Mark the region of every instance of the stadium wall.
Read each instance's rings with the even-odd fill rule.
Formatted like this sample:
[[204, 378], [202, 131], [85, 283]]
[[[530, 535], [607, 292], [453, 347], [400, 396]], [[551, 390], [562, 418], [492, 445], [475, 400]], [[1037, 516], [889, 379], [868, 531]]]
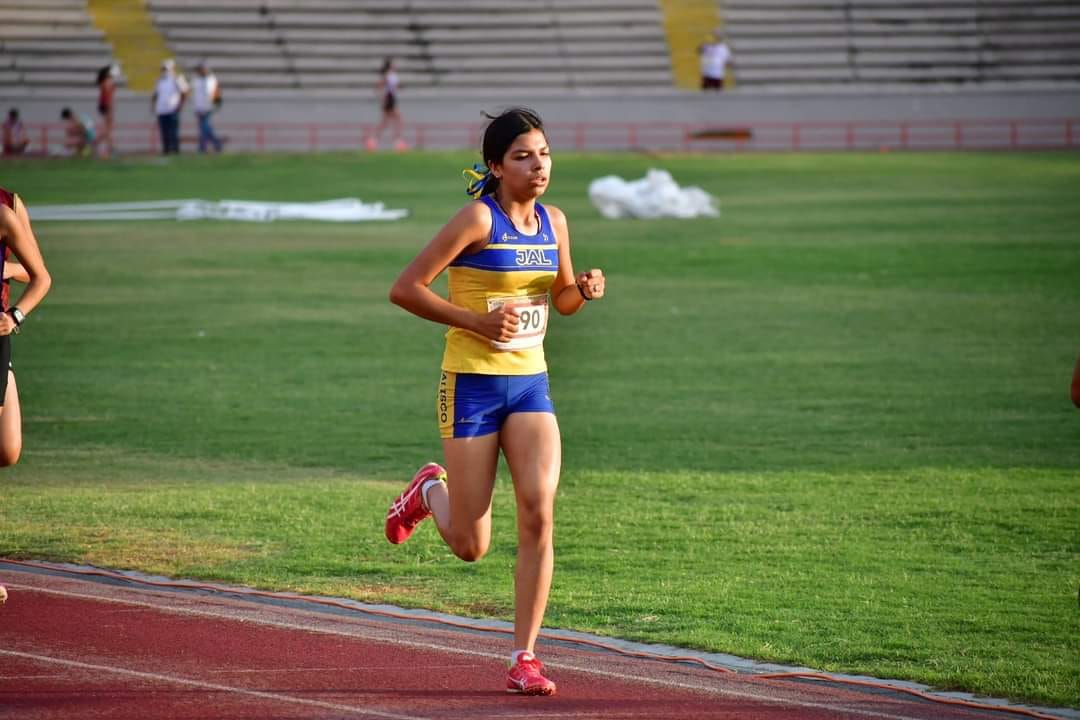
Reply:
[[[400, 105], [405, 122], [448, 123], [470, 123], [479, 121], [481, 111], [520, 104], [535, 107], [549, 122], [667, 122], [710, 123], [935, 120], [964, 120], [1080, 117], [1080, 89], [938, 90], [914, 91], [779, 93], [746, 90], [717, 94], [673, 90], [643, 95], [577, 96], [568, 93], [505, 95], [464, 94], [450, 98], [413, 97], [404, 89]], [[226, 100], [218, 120], [224, 122], [267, 122], [378, 123], [380, 112], [377, 100], [371, 95], [347, 98], [307, 95], [271, 97], [238, 97], [228, 93], [227, 78], [222, 78]], [[25, 122], [55, 122], [64, 105], [93, 115], [95, 98], [90, 94], [74, 98], [4, 93], [0, 105], [18, 107]], [[117, 122], [153, 121], [148, 95], [124, 92], [118, 96]]]

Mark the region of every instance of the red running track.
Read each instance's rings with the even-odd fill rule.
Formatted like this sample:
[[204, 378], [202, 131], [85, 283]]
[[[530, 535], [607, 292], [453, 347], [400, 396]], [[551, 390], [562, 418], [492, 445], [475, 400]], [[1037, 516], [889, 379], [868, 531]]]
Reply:
[[334, 718], [581, 718], [639, 720], [730, 718], [953, 720], [1020, 717], [1011, 713], [941, 705], [900, 694], [825, 683], [765, 680], [746, 674], [721, 674], [695, 666], [631, 658], [561, 642], [543, 643], [537, 650], [559, 687], [557, 696], [544, 698], [509, 695], [503, 691], [508, 644], [505, 636], [374, 617], [362, 612], [329, 612], [321, 608], [253, 601], [221, 593], [179, 592], [97, 581], [71, 575], [19, 570], [7, 565], [2, 578], [11, 596], [0, 609], [0, 716], [13, 720], [65, 718], [249, 719]]

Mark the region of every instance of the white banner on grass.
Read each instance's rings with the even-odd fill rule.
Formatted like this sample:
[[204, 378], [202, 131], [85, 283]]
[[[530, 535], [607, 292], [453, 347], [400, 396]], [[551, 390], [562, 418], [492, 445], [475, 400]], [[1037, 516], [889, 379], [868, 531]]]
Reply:
[[408, 209], [388, 209], [380, 202], [366, 203], [356, 198], [343, 198], [328, 201], [301, 203], [294, 202], [280, 203], [232, 200], [212, 201], [196, 199], [119, 203], [104, 203], [69, 205], [36, 205], [28, 208], [32, 220], [74, 221], [171, 219], [178, 220], [199, 220], [204, 219], [258, 222], [269, 222], [277, 220], [305, 220], [335, 222], [354, 222], [374, 220], [399, 220], [408, 216]]

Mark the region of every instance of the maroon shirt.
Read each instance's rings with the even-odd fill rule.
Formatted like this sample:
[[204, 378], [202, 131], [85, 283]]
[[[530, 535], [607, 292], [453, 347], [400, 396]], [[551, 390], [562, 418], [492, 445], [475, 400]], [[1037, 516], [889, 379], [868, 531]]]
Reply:
[[[9, 288], [10, 282], [8, 278], [4, 278], [0, 284], [0, 308], [4, 311], [8, 310], [9, 296]], [[15, 194], [3, 188], [0, 188], [0, 204], [5, 205], [15, 211]], [[2, 263], [7, 261], [10, 253], [10, 250], [6, 242], [0, 239], [0, 274], [2, 274]]]

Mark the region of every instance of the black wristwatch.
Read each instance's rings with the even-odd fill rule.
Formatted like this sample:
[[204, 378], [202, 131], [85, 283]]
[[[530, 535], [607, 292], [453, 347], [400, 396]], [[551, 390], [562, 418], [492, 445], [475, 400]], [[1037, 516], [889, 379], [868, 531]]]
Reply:
[[16, 328], [21, 327], [26, 317], [24, 313], [16, 306], [9, 309], [7, 312], [10, 316], [15, 324]]

